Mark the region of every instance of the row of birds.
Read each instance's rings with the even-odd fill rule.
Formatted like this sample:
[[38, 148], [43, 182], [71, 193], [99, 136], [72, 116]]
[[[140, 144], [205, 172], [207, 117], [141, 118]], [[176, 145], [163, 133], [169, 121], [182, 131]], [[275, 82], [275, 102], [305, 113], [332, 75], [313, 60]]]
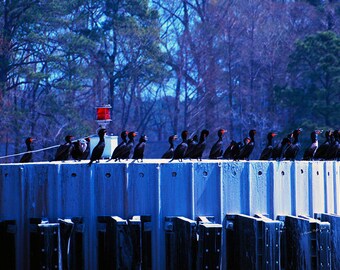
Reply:
[[[201, 161], [206, 147], [206, 142], [209, 135], [209, 131], [205, 129], [200, 132], [200, 137], [194, 135], [191, 139], [187, 130], [184, 130], [181, 134], [181, 141], [175, 148], [175, 142], [178, 138], [177, 135], [171, 135], [168, 139], [169, 147], [161, 158], [166, 159], [183, 161], [183, 159], [196, 159]], [[245, 138], [241, 142], [231, 141], [225, 151], [223, 148], [223, 137], [226, 132], [224, 129], [219, 129], [217, 133], [218, 138], [211, 148], [209, 154], [209, 159], [248, 160], [254, 149], [255, 145], [255, 138], [256, 130], [252, 128], [249, 132], [249, 136]], [[273, 132], [267, 133], [267, 146], [262, 150], [259, 160], [295, 160], [301, 150], [301, 145], [299, 141], [299, 136], [303, 129], [299, 128], [290, 133], [274, 146], [273, 139], [277, 134]], [[303, 160], [340, 160], [340, 130], [333, 131], [329, 130], [325, 132], [325, 141], [319, 146], [318, 136], [324, 131], [315, 129], [310, 135], [311, 143], [309, 147], [305, 149], [303, 156]], [[138, 132], [132, 131], [122, 131], [120, 135], [121, 139], [120, 143], [114, 150], [109, 161], [113, 160], [118, 161], [131, 158], [137, 161], [139, 160], [143, 161], [145, 148], [147, 140], [147, 135], [140, 136], [139, 142], [135, 146], [135, 138]], [[65, 138], [65, 143], [60, 145], [57, 150], [55, 156], [55, 161], [76, 160], [87, 160], [90, 153], [90, 137], [72, 142], [73, 136], [67, 135]], [[90, 158], [89, 167], [94, 161], [98, 162], [102, 157], [105, 147], [105, 139], [106, 129], [101, 127], [98, 131], [99, 141], [92, 151]], [[32, 162], [32, 146], [33, 138], [27, 138], [25, 142], [27, 146], [27, 151], [20, 160], [20, 162]]]
[[[301, 150], [301, 145], [299, 141], [299, 136], [303, 129], [299, 128], [290, 133], [274, 146], [273, 139], [277, 134], [273, 132], [267, 133], [267, 145], [262, 151], [259, 160], [295, 160]], [[255, 139], [256, 129], [249, 130], [249, 137], [244, 138], [242, 142], [231, 141], [225, 151], [223, 149], [223, 136], [227, 130], [221, 129], [218, 132], [218, 139], [211, 148], [209, 155], [209, 159], [247, 160], [248, 160], [254, 149], [255, 145]], [[309, 147], [305, 149], [303, 156], [303, 160], [340, 160], [340, 130], [333, 131], [329, 130], [325, 133], [326, 140], [319, 146], [318, 136], [323, 132], [320, 130], [314, 130], [311, 134], [311, 143]], [[202, 160], [202, 156], [206, 146], [206, 139], [209, 134], [209, 130], [202, 130], [198, 142], [195, 136], [191, 139], [187, 139], [188, 133], [186, 130], [181, 133], [182, 141], [175, 149], [173, 142], [176, 139], [176, 135], [170, 136], [169, 139], [170, 146], [168, 150], [162, 158], [180, 159], [180, 161], [184, 158]]]

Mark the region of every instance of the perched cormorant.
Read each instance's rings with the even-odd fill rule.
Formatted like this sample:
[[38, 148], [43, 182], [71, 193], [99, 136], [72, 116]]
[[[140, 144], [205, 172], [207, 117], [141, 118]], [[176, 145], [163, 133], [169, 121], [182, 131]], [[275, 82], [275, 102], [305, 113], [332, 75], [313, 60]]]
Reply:
[[82, 160], [87, 160], [90, 152], [90, 137], [86, 137], [85, 139], [86, 147], [84, 151], [82, 156]]
[[332, 132], [333, 138], [332, 142], [329, 148], [326, 156], [328, 160], [339, 160], [340, 158], [340, 131], [338, 130], [334, 130], [333, 134]]
[[251, 153], [252, 153], [255, 146], [255, 137], [256, 131], [257, 130], [253, 129], [249, 131], [249, 138], [246, 138], [246, 141], [242, 147], [241, 147], [239, 156], [238, 157], [239, 160], [249, 160], [249, 157]]
[[137, 160], [137, 162], [140, 158], [141, 162], [143, 162], [145, 146], [146, 145], [147, 137], [146, 135], [142, 135], [139, 140], [139, 143], [135, 146], [133, 155], [132, 159]]
[[228, 159], [237, 160], [240, 153], [240, 149], [241, 143], [235, 142], [237, 141], [232, 140], [229, 145], [225, 151], [223, 155], [223, 159]]
[[104, 128], [100, 128], [98, 132], [99, 140], [98, 144], [95, 146], [93, 150], [90, 159], [90, 163], [89, 161], [88, 166], [92, 166], [90, 165], [95, 161], [99, 162], [99, 161], [101, 158], [105, 148], [105, 141], [104, 137], [106, 133], [106, 129]]
[[198, 143], [198, 135], [196, 134], [190, 139], [188, 139], [188, 148], [187, 150], [184, 158], [191, 158], [192, 153]]
[[303, 157], [303, 160], [313, 160], [314, 156], [315, 153], [318, 147], [318, 135], [323, 131], [317, 130], [313, 130], [315, 131], [311, 132], [311, 145], [307, 148], [305, 149]]
[[260, 158], [260, 160], [270, 160], [272, 159], [273, 145], [273, 139], [277, 134], [273, 132], [269, 132], [267, 135], [267, 144], [266, 146], [261, 153]]
[[118, 161], [122, 153], [124, 153], [125, 147], [126, 149], [127, 141], [128, 131], [125, 130], [121, 132], [120, 136], [122, 140], [120, 144], [115, 148], [112, 154], [110, 159], [108, 161], [115, 159], [115, 161]]
[[73, 149], [71, 153], [73, 159], [79, 161], [83, 159], [84, 151], [86, 150], [87, 146], [86, 140], [82, 139], [83, 140], [78, 140], [74, 142], [73, 143]]
[[205, 129], [201, 131], [199, 142], [196, 144], [189, 157], [195, 159], [200, 160], [201, 162], [203, 154], [203, 153], [206, 147], [206, 140], [209, 134], [209, 131]]
[[177, 140], [177, 135], [171, 135], [168, 139], [168, 141], [170, 145], [168, 150], [163, 154], [161, 158], [164, 159], [172, 159], [174, 154], [174, 141]]
[[118, 160], [123, 159], [124, 159], [128, 160], [130, 157], [132, 151], [134, 147], [134, 138], [138, 135], [136, 134], [138, 133], [133, 131], [128, 133], [128, 139], [129, 139], [127, 143], [126, 142], [126, 147], [124, 147], [122, 153], [121, 151], [121, 155], [117, 157]]
[[291, 135], [290, 133], [287, 137], [283, 138], [281, 142], [276, 145], [273, 149], [272, 154], [272, 160], [281, 160], [283, 158], [283, 154], [288, 147], [290, 146], [291, 142]]
[[212, 147], [210, 151], [209, 158], [210, 159], [217, 159], [222, 158], [223, 154], [223, 136], [226, 131], [227, 130], [221, 129], [219, 129], [218, 132], [218, 139], [214, 145]]
[[320, 145], [319, 146], [314, 155], [314, 160], [324, 160], [327, 158], [327, 154], [331, 144], [330, 137], [331, 139], [332, 132], [331, 130], [327, 130], [325, 133], [325, 136], [326, 140]]
[[28, 137], [25, 141], [25, 142], [27, 149], [27, 153], [24, 154], [21, 158], [19, 162], [22, 163], [26, 163], [34, 161], [32, 159], [32, 152], [29, 151], [32, 151], [32, 147], [31, 145], [34, 140], [32, 137]]
[[59, 146], [56, 152], [55, 157], [55, 161], [63, 161], [71, 159], [71, 154], [74, 148], [72, 141], [71, 141], [74, 137], [71, 135], [67, 135], [65, 138], [66, 143]]
[[183, 130], [181, 134], [182, 141], [176, 148], [174, 152], [173, 158], [169, 161], [171, 162], [175, 159], [179, 160], [181, 163], [185, 156], [188, 146], [187, 142], [188, 132], [187, 130]]
[[283, 153], [283, 157], [287, 160], [295, 160], [300, 150], [301, 146], [300, 142], [299, 141], [299, 136], [302, 130], [303, 129], [299, 128], [295, 130], [294, 129], [292, 136], [293, 141], [292, 142]]

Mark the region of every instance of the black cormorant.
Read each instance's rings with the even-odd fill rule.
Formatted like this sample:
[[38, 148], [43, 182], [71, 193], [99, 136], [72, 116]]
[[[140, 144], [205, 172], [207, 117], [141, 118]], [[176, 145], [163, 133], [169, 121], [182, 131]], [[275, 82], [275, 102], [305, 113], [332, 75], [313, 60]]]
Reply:
[[198, 143], [198, 135], [196, 134], [190, 139], [188, 139], [188, 148], [187, 150], [184, 158], [191, 158], [192, 153]]
[[281, 142], [276, 145], [273, 149], [272, 154], [272, 160], [282, 160], [283, 156], [283, 154], [288, 147], [290, 146], [291, 142], [291, 135], [290, 133], [287, 137], [283, 138]]
[[247, 140], [246, 141], [242, 147], [241, 147], [239, 156], [238, 157], [239, 160], [249, 160], [249, 158], [251, 154], [252, 153], [255, 146], [255, 137], [256, 131], [257, 130], [253, 129], [249, 131], [249, 137], [245, 139]]
[[134, 140], [137, 135], [137, 132], [132, 131], [128, 133], [128, 139], [129, 139], [127, 143], [126, 142], [126, 147], [124, 147], [123, 151], [122, 151], [120, 156], [117, 157], [118, 160], [123, 159], [129, 160], [131, 154], [134, 147]]
[[223, 159], [226, 159], [237, 160], [240, 153], [240, 148], [242, 144], [239, 141], [239, 143], [233, 140], [232, 140], [229, 145], [225, 151], [223, 155]]
[[319, 130], [315, 130], [311, 133], [310, 138], [311, 136], [311, 145], [307, 148], [305, 149], [303, 157], [303, 160], [313, 160], [314, 156], [315, 153], [318, 147], [318, 135], [322, 132]]
[[32, 151], [32, 147], [31, 144], [33, 143], [34, 139], [32, 137], [28, 137], [25, 141], [26, 146], [27, 150], [27, 154], [26, 152], [21, 158], [19, 162], [22, 163], [26, 163], [34, 161], [32, 159], [32, 152], [29, 151]]
[[206, 147], [206, 140], [209, 134], [209, 131], [205, 129], [201, 131], [199, 142], [196, 144], [189, 157], [195, 159], [200, 160], [201, 162], [203, 154]]
[[260, 158], [260, 160], [270, 160], [272, 159], [273, 145], [273, 139], [277, 134], [273, 132], [269, 132], [267, 135], [267, 144], [266, 146], [261, 153]]
[[292, 161], [296, 159], [301, 147], [301, 145], [299, 141], [299, 136], [302, 130], [303, 129], [299, 128], [295, 130], [294, 129], [292, 136], [293, 141], [292, 142], [283, 153], [283, 156], [285, 160], [292, 160]]
[[90, 165], [95, 161], [99, 162], [99, 161], [101, 158], [105, 148], [105, 141], [104, 137], [106, 133], [106, 129], [104, 128], [100, 128], [98, 132], [99, 140], [98, 144], [95, 146], [93, 150], [90, 159], [90, 163], [89, 161], [88, 166], [92, 166]]
[[84, 151], [82, 156], [82, 160], [87, 160], [90, 152], [90, 137], [86, 137], [85, 140], [86, 147]]
[[169, 135], [168, 141], [170, 145], [167, 151], [163, 154], [161, 158], [164, 159], [172, 159], [174, 154], [174, 141], [177, 140], [177, 135], [171, 135], [170, 137]]
[[181, 163], [185, 156], [188, 146], [187, 142], [188, 132], [187, 130], [183, 130], [181, 134], [182, 141], [175, 149], [173, 157], [170, 161], [171, 162], [175, 159], [180, 161]]
[[330, 140], [332, 133], [332, 131], [331, 130], [327, 130], [325, 133], [325, 138], [326, 138], [324, 142], [320, 145], [319, 146], [314, 155], [314, 160], [324, 160], [327, 158], [327, 154], [329, 149], [331, 145], [331, 141]]
[[147, 141], [147, 137], [146, 135], [142, 135], [139, 140], [139, 143], [135, 146], [133, 155], [132, 159], [136, 160], [137, 162], [140, 158], [141, 162], [143, 162], [145, 147]]
[[74, 137], [71, 135], [67, 135], [65, 138], [65, 144], [60, 145], [57, 150], [55, 156], [55, 161], [63, 161], [71, 159], [71, 154], [74, 148], [72, 141], [71, 141]]
[[218, 139], [212, 147], [210, 151], [209, 158], [210, 159], [217, 159], [222, 158], [223, 154], [223, 136], [226, 131], [227, 130], [221, 129], [219, 129], [218, 132]]
[[108, 161], [112, 160], [113, 158], [116, 161], [118, 161], [120, 156], [124, 153], [127, 143], [127, 141], [128, 131], [125, 130], [121, 132], [120, 136], [122, 140], [118, 146], [116, 147], [112, 153], [111, 157]]

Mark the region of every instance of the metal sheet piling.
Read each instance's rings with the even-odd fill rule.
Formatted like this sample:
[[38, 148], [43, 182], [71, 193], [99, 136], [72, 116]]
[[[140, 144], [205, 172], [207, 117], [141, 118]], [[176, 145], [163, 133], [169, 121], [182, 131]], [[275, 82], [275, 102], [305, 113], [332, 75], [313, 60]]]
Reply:
[[[186, 159], [182, 162], [165, 160], [146, 159], [142, 162], [128, 160], [119, 162], [103, 160], [88, 167], [88, 161], [43, 162], [24, 164], [0, 164], [0, 225], [10, 221], [16, 225], [2, 226], [2, 234], [7, 233], [11, 240], [8, 251], [14, 250], [15, 263], [16, 270], [30, 269], [30, 232], [33, 226], [30, 222], [31, 218], [46, 219], [60, 226], [57, 219], [70, 220], [74, 225], [69, 241], [79, 244], [71, 246], [69, 266], [86, 270], [100, 269], [102, 250], [98, 249], [103, 243], [102, 233], [107, 229], [105, 224], [97, 221], [99, 217], [118, 217], [125, 222], [126, 226], [133, 225], [132, 229], [126, 230], [128, 237], [148, 248], [132, 252], [139, 254], [136, 263], [147, 269], [165, 269], [168, 255], [166, 251], [166, 234], [168, 229], [166, 217], [181, 217], [191, 221], [195, 224], [196, 248], [196, 258], [192, 260], [193, 265], [214, 265], [218, 254], [217, 249], [210, 255], [204, 252], [204, 247], [211, 245], [219, 246], [218, 237], [206, 239], [204, 243], [201, 237], [214, 234], [221, 228], [221, 262], [218, 267], [225, 269], [232, 259], [228, 253], [228, 231], [224, 222], [224, 217], [232, 215], [243, 215], [253, 222], [266, 219], [276, 221], [278, 216], [291, 216], [309, 223], [316, 212], [325, 215], [340, 215], [340, 161], [237, 161], [215, 160], [191, 161]], [[339, 234], [340, 226], [336, 218], [323, 221], [313, 221], [316, 226], [308, 229], [324, 233], [315, 236], [312, 242], [321, 247], [327, 242], [327, 226], [323, 222], [330, 223], [331, 239]], [[319, 249], [320, 259], [313, 259], [312, 263], [328, 263], [328, 253]], [[202, 224], [196, 219], [202, 216], [214, 216], [214, 222]], [[282, 262], [287, 250], [281, 245], [280, 257]], [[303, 236], [297, 243], [303, 246], [308, 245]], [[265, 257], [266, 246], [257, 251]], [[291, 226], [297, 233], [300, 223]], [[340, 243], [331, 241], [331, 250]], [[307, 233], [301, 226], [301, 234]], [[286, 236], [284, 231], [281, 240]], [[260, 230], [266, 227], [256, 227]]]

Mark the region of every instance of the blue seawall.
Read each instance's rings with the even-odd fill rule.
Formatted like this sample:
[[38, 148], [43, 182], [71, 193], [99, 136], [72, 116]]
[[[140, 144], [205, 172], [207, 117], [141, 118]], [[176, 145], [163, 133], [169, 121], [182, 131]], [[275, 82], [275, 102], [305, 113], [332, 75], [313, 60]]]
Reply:
[[250, 215], [265, 214], [273, 220], [279, 215], [302, 215], [312, 217], [314, 213], [329, 213], [340, 214], [340, 162], [332, 161], [298, 161], [292, 162], [288, 161], [276, 162], [246, 161], [242, 162], [205, 160], [201, 162], [188, 161], [180, 162], [175, 161], [170, 163], [162, 160], [148, 159], [142, 163], [124, 162], [118, 163], [102, 161], [89, 167], [86, 162], [46, 162], [26, 164], [0, 164], [0, 220], [16, 220], [17, 224], [16, 252], [18, 265], [26, 265], [29, 255], [29, 241], [27, 236], [29, 231], [29, 219], [45, 217], [49, 219], [80, 217], [84, 218], [84, 254], [86, 269], [97, 269], [97, 216], [118, 216], [126, 219], [136, 215], [151, 215], [152, 247], [152, 261], [153, 269], [165, 269], [164, 218], [170, 216], [182, 216], [193, 220], [200, 216], [214, 216], [216, 223], [222, 224], [226, 214], [236, 213]]

